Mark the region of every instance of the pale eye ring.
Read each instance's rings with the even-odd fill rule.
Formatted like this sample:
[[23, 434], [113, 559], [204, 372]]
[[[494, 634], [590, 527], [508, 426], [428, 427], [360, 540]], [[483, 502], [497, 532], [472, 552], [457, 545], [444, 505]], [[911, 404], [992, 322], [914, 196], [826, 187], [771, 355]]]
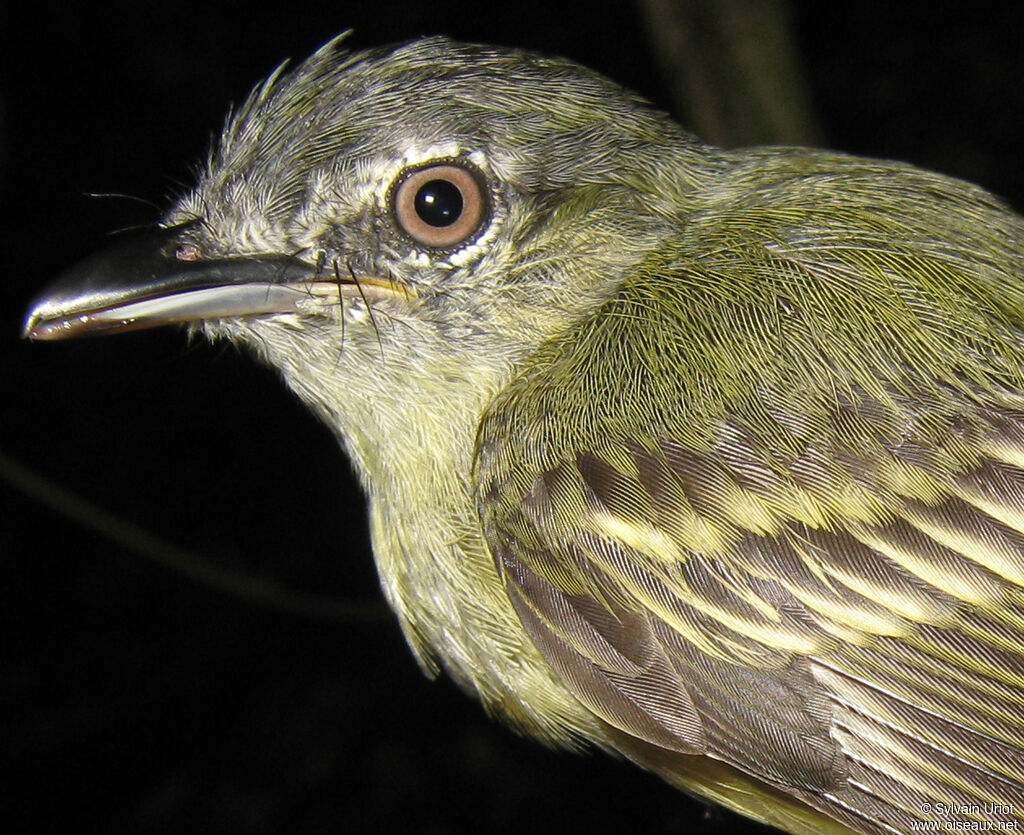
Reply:
[[393, 212], [399, 227], [419, 244], [436, 249], [451, 249], [468, 242], [481, 230], [488, 213], [488, 205], [481, 177], [463, 165], [443, 161], [419, 167], [403, 173], [393, 190]]

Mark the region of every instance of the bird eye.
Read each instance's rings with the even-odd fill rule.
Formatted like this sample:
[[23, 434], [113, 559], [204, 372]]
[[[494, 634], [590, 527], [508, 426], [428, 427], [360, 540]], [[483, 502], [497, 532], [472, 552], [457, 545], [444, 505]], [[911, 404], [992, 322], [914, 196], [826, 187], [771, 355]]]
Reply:
[[393, 210], [399, 226], [418, 243], [431, 248], [444, 249], [460, 245], [473, 237], [480, 229], [487, 213], [487, 203], [480, 177], [462, 165], [441, 163], [415, 169], [403, 175], [393, 193]]

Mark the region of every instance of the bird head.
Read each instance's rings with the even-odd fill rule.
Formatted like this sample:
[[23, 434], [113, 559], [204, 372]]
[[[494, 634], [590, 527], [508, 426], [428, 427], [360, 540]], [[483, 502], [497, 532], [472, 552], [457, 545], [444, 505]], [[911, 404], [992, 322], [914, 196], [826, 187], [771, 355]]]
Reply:
[[279, 68], [229, 119], [194, 188], [177, 201], [154, 231], [128, 237], [67, 273], [33, 305], [25, 329], [30, 338], [51, 339], [179, 322], [247, 346], [278, 368], [304, 399], [337, 425], [339, 408], [387, 404], [384, 388], [411, 403], [417, 386], [426, 398], [469, 408], [456, 390], [473, 399], [494, 391], [518, 359], [602, 303], [679, 215], [686, 193], [714, 168], [712, 154], [666, 118], [601, 76], [567, 61], [434, 38], [357, 53], [345, 51], [332, 40], [289, 74]]

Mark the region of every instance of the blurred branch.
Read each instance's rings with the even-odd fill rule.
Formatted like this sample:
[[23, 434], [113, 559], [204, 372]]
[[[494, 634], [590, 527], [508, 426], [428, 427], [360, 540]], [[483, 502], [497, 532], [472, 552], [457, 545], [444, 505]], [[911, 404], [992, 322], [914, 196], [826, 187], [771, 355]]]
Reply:
[[384, 603], [360, 603], [329, 596], [287, 589], [270, 580], [225, 569], [173, 545], [149, 532], [104, 510], [36, 473], [0, 452], [0, 480], [6, 481], [24, 494], [126, 549], [187, 577], [193, 581], [261, 607], [310, 618], [349, 621], [376, 621], [386, 619]]
[[673, 99], [673, 110], [702, 138], [727, 148], [763, 144], [819, 144], [820, 131], [812, 114], [797, 55], [788, 5], [784, 0], [638, 0], [656, 56]]

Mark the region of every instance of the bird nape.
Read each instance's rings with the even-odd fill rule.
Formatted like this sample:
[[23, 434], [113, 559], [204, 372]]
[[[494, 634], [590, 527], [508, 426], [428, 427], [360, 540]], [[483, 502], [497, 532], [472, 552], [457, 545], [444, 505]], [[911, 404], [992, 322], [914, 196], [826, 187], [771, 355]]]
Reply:
[[354, 53], [332, 41], [293, 71], [272, 75], [231, 118], [193, 189], [179, 199], [157, 226], [70, 270], [32, 306], [24, 332], [35, 340], [177, 323], [248, 347], [339, 435], [368, 495], [374, 551], [383, 588], [424, 670], [445, 672], [518, 730], [562, 746], [591, 745], [621, 753], [684, 789], [791, 832], [909, 832], [930, 827], [1016, 829], [1024, 807], [1024, 220], [978, 187], [902, 164], [797, 148], [719, 149], [702, 143], [619, 86], [569, 61], [435, 38]]

